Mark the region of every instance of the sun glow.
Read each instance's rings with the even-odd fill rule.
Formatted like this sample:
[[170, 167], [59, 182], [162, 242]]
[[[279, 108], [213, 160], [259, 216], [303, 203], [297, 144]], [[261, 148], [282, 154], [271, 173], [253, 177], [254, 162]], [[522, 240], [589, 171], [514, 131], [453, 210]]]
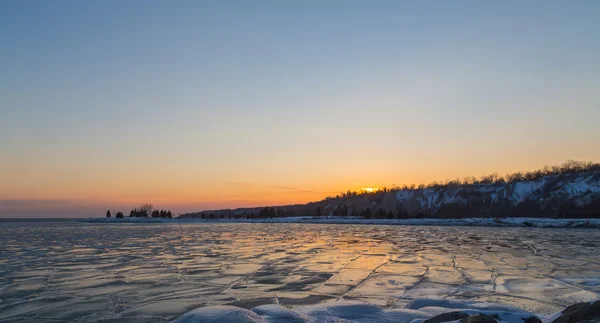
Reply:
[[364, 188], [360, 188], [363, 190], [362, 191], [370, 193], [376, 192], [380, 190], [380, 188], [368, 187]]

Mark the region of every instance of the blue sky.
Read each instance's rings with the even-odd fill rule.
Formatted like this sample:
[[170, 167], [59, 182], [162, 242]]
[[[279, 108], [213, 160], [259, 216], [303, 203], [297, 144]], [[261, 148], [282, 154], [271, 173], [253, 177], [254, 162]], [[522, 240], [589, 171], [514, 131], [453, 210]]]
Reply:
[[[599, 160], [600, 85], [600, 3], [596, 1], [445, 1], [300, 1], [4, 1], [0, 3], [0, 152], [0, 199], [27, 208], [34, 201], [75, 201], [82, 205], [132, 205], [152, 200], [185, 212], [203, 208], [309, 201], [347, 188], [421, 182], [488, 173], [531, 169], [572, 159]], [[32, 205], [30, 214], [41, 213]]]

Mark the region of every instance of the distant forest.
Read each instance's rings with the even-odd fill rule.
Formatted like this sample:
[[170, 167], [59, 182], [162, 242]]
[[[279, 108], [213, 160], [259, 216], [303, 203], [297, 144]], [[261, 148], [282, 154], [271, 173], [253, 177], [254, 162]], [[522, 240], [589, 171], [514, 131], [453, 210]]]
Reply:
[[[141, 204], [138, 208], [130, 210], [129, 217], [144, 218], [149, 218], [147, 217], [156, 218], [173, 218], [171, 210], [154, 210], [153, 205], [149, 203]], [[115, 214], [115, 218], [124, 218], [124, 214], [122, 212], [118, 212]], [[112, 218], [111, 210], [107, 210], [106, 214], [106, 218]]]
[[[256, 208], [243, 208], [232, 210], [218, 210], [184, 214], [180, 218], [215, 220], [222, 219], [264, 219], [295, 216], [350, 216], [371, 219], [451, 218], [476, 217], [600, 217], [600, 194], [589, 192], [579, 196], [576, 202], [572, 197], [560, 195], [549, 197], [552, 191], [559, 188], [559, 183], [564, 180], [574, 180], [579, 174], [590, 173], [593, 185], [597, 185], [600, 180], [600, 163], [569, 160], [559, 165], [545, 166], [539, 170], [513, 173], [502, 176], [494, 173], [477, 178], [472, 176], [427, 184], [414, 184], [369, 191], [349, 191], [327, 197], [321, 201], [304, 204]], [[536, 181], [545, 177], [549, 177], [543, 188], [524, 200], [513, 203], [507, 197], [491, 198], [496, 190], [504, 188], [504, 195], [513, 192], [517, 182]], [[422, 196], [427, 192], [431, 196], [447, 196], [454, 193], [458, 200], [447, 202], [440, 202], [434, 207], [424, 207], [414, 198], [401, 201], [396, 199], [396, 192], [404, 191], [411, 196]]]
[[496, 173], [482, 176], [478, 178], [474, 176], [467, 176], [462, 179], [458, 178], [454, 180], [449, 180], [437, 182], [435, 181], [428, 184], [417, 184], [406, 185], [390, 188], [385, 187], [380, 190], [371, 192], [365, 191], [358, 192], [349, 190], [334, 196], [325, 197], [325, 201], [333, 199], [346, 198], [354, 197], [360, 195], [376, 194], [381, 193], [386, 193], [391, 191], [408, 190], [440, 189], [452, 186], [466, 185], [493, 184], [501, 184], [512, 183], [522, 181], [532, 181], [540, 179], [543, 177], [552, 175], [569, 174], [600, 171], [600, 163], [596, 163], [588, 161], [580, 161], [569, 160], [559, 165], [545, 166], [541, 169], [533, 171], [511, 173], [504, 176], [500, 176]]

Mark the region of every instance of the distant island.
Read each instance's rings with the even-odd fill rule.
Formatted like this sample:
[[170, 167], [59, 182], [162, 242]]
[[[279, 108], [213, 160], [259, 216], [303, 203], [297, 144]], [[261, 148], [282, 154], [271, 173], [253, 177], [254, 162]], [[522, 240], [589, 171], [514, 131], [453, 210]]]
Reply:
[[315, 202], [293, 205], [214, 210], [182, 214], [177, 219], [226, 220], [237, 220], [270, 219], [302, 216], [315, 218], [330, 217], [342, 219], [443, 219], [524, 217], [531, 218], [600, 218], [600, 163], [569, 160], [560, 165], [547, 166], [535, 171], [521, 172], [500, 176], [495, 173], [480, 178], [472, 177], [441, 182], [434, 182], [428, 185], [405, 185], [400, 187], [365, 190], [361, 192], [350, 191]]
[[[129, 218], [156, 218], [171, 219], [173, 218], [171, 210], [154, 210], [154, 206], [149, 203], [143, 203], [138, 208], [132, 209], [129, 213]], [[115, 219], [123, 219], [125, 215], [121, 212], [117, 212], [115, 215]], [[106, 214], [106, 218], [112, 218], [111, 210], [107, 210]]]

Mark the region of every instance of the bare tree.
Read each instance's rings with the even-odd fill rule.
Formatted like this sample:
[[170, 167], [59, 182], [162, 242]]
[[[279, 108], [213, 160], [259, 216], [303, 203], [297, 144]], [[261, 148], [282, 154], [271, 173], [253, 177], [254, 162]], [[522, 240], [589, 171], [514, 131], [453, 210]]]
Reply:
[[153, 208], [153, 205], [149, 203], [144, 203], [139, 206], [140, 211], [144, 212], [145, 211], [148, 217], [149, 216], [150, 216], [152, 212]]

